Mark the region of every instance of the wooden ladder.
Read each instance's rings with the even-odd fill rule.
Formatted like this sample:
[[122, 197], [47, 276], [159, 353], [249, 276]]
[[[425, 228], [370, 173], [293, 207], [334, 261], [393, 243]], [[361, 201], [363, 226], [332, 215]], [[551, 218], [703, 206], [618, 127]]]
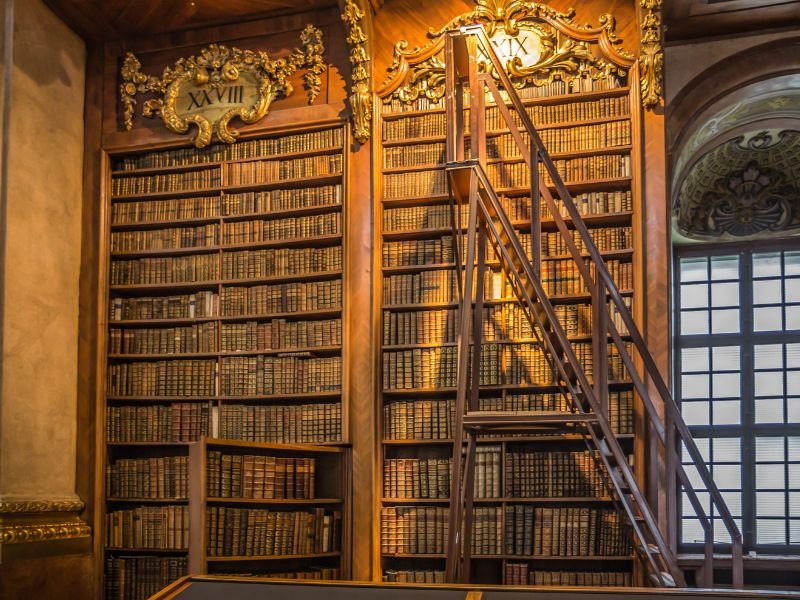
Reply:
[[[624, 516], [632, 536], [634, 549], [652, 584], [661, 587], [686, 586], [677, 562], [674, 545], [668, 543], [608, 420], [608, 337], [616, 348], [646, 411], [650, 428], [662, 446], [669, 480], [682, 486], [705, 532], [703, 587], [713, 587], [713, 527], [676, 453], [681, 444], [694, 462], [715, 509], [732, 539], [733, 587], [742, 587], [741, 535], [707, 469], [675, 403], [575, 205], [483, 29], [479, 24], [448, 32], [445, 40], [447, 139], [447, 166], [459, 300], [457, 382], [446, 576], [449, 582], [469, 582], [470, 571], [477, 436], [490, 433], [578, 432], [593, 455], [619, 514]], [[553, 372], [556, 384], [568, 402], [569, 410], [553, 412], [480, 411], [479, 401], [485, 257], [489, 242]], [[593, 356], [593, 381], [587, 377], [544, 289], [540, 276], [541, 225], [539, 212], [540, 198], [544, 201], [592, 298]], [[486, 161], [485, 101], [488, 91], [531, 171], [531, 260], [528, 256], [485, 171]], [[567, 222], [540, 173], [540, 164], [547, 173], [572, 223]], [[639, 358], [634, 361], [612, 317], [614, 313], [623, 323]], [[647, 380], [654, 386], [666, 416], [662, 419], [651, 398]], [[469, 91], [469, 137], [464, 134], [465, 91]], [[468, 210], [466, 242], [460, 229], [460, 211]], [[570, 227], [578, 232], [588, 259], [578, 250]], [[510, 103], [530, 141], [529, 147], [511, 114]], [[676, 497], [680, 487], [668, 488]], [[507, 96], [501, 96], [498, 80]], [[479, 60], [490, 62], [478, 68]]]

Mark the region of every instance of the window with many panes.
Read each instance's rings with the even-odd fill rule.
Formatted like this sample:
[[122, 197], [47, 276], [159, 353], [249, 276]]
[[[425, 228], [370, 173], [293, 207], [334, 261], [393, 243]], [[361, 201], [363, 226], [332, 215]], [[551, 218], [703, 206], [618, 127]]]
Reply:
[[[685, 419], [723, 497], [743, 533], [745, 549], [766, 552], [796, 551], [800, 544], [800, 250], [754, 246], [746, 249], [704, 248], [680, 249], [676, 254], [675, 390]], [[683, 546], [703, 543], [703, 532], [688, 499], [683, 495], [680, 510], [680, 539]], [[712, 511], [704, 485], [684, 453], [683, 460], [707, 513], [715, 520], [715, 540], [720, 543], [731, 541], [717, 514]]]

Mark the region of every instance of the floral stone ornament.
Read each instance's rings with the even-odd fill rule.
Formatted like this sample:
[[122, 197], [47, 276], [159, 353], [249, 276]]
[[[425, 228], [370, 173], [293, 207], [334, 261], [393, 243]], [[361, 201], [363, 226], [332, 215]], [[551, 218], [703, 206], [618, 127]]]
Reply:
[[252, 51], [212, 44], [201, 51], [199, 55], [180, 59], [171, 67], [166, 67], [160, 78], [142, 73], [140, 61], [131, 53], [126, 54], [121, 71], [120, 98], [124, 108], [123, 121], [127, 130], [132, 130], [137, 94], [156, 94], [161, 97], [144, 100], [141, 115], [151, 118], [159, 113], [167, 129], [177, 133], [186, 133], [192, 123], [199, 129], [193, 141], [196, 147], [201, 148], [209, 144], [214, 134], [223, 142], [234, 143], [239, 133], [230, 129], [230, 121], [236, 117], [248, 124], [255, 123], [266, 115], [273, 100], [291, 95], [293, 89], [288, 80], [298, 69], [307, 69], [303, 76], [309, 104], [313, 103], [320, 91], [322, 74], [326, 69], [321, 30], [307, 24], [300, 37], [303, 49], [297, 48], [286, 58], [272, 59], [264, 51]]

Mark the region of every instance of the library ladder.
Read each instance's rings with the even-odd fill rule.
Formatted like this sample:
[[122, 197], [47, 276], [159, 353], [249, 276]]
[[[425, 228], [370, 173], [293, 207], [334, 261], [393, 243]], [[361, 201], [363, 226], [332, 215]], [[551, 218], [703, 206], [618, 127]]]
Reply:
[[[459, 299], [457, 382], [446, 576], [449, 582], [469, 582], [475, 474], [476, 439], [479, 434], [550, 431], [580, 433], [602, 473], [615, 507], [629, 525], [635, 551], [651, 584], [660, 587], [686, 586], [673, 546], [660, 531], [657, 518], [648, 502], [608, 421], [608, 336], [619, 355], [643, 404], [647, 423], [666, 460], [667, 495], [684, 491], [704, 531], [703, 587], [713, 587], [713, 523], [699, 499], [677, 454], [680, 446], [695, 465], [716, 514], [726, 528], [732, 542], [732, 578], [734, 587], [742, 587], [742, 537], [651, 355], [574, 202], [482, 27], [476, 24], [448, 32], [445, 40], [447, 139], [447, 165]], [[485, 251], [489, 242], [549, 364], [560, 392], [568, 400], [569, 412], [479, 411], [479, 396]], [[592, 299], [593, 358], [594, 376], [590, 381], [562, 327], [541, 280], [541, 244], [540, 199], [548, 209]], [[531, 257], [527, 257], [522, 244], [486, 172], [485, 97], [491, 96], [531, 173]], [[456, 212], [468, 207], [467, 236], [464, 244]], [[557, 204], [539, 167], [549, 176], [562, 206]], [[628, 334], [635, 352], [629, 352], [619, 330]], [[584, 258], [572, 236], [576, 231], [588, 259]], [[468, 107], [470, 135], [465, 137], [465, 111]], [[663, 406], [664, 418], [658, 413], [653, 396]], [[523, 125], [521, 129], [512, 117], [511, 110]], [[561, 216], [561, 206], [566, 210], [570, 221]], [[656, 389], [652, 394], [646, 380]], [[624, 328], [616, 326], [614, 315]]]

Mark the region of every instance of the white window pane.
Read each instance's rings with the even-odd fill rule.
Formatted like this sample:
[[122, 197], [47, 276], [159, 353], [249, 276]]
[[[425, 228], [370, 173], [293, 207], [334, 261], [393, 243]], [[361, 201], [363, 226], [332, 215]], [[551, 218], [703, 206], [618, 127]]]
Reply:
[[790, 536], [789, 544], [800, 544], [800, 520], [792, 520], [789, 522]]
[[709, 358], [709, 348], [686, 348], [681, 351], [681, 370], [685, 373], [706, 371], [710, 371]]
[[768, 253], [758, 253], [753, 255], [753, 277], [773, 277], [781, 275], [781, 256], [780, 252], [770, 252]]
[[681, 318], [681, 334], [686, 335], [705, 334], [709, 333], [709, 318], [708, 311], [700, 310], [702, 311], [681, 311], [680, 320]]
[[739, 309], [717, 309], [712, 311], [712, 333], [735, 333], [739, 332]]
[[708, 285], [704, 283], [699, 284], [683, 285], [681, 287], [681, 294], [680, 305], [682, 309], [691, 308], [704, 308], [708, 307]]
[[709, 376], [704, 374], [688, 374], [681, 377], [681, 395], [683, 399], [705, 399], [709, 398]]
[[739, 261], [738, 256], [720, 256], [711, 258], [711, 280], [738, 280], [739, 276]]
[[800, 492], [789, 492], [789, 517], [800, 517]]
[[781, 304], [781, 279], [764, 279], [753, 282], [753, 304]]
[[795, 343], [793, 344], [786, 344], [786, 364], [787, 368], [800, 368], [800, 344]]
[[800, 302], [800, 279], [787, 279], [784, 281], [785, 293], [785, 301], [790, 303], [793, 302]]
[[800, 487], [800, 464], [789, 464], [788, 466], [789, 480], [791, 487]]
[[737, 306], [739, 303], [739, 282], [727, 282], [725, 283], [713, 283], [711, 287], [712, 306], [718, 307], [729, 306]]
[[784, 492], [756, 492], [756, 515], [762, 517], [785, 517], [786, 510], [785, 503], [786, 500]]
[[783, 329], [782, 314], [781, 306], [769, 307], [754, 308], [753, 315], [753, 327], [755, 331], [775, 331]]
[[709, 408], [709, 402], [692, 402], [684, 402], [681, 404], [682, 412], [684, 419], [689, 426], [710, 425]]
[[800, 252], [796, 251], [788, 251], [784, 253], [785, 276], [800, 275]]
[[714, 541], [720, 543], [730, 543], [731, 539], [729, 532], [728, 532], [724, 522], [720, 519], [713, 519], [714, 527]]
[[784, 437], [756, 437], [756, 462], [781, 462], [785, 460], [784, 445]]
[[739, 346], [724, 346], [720, 347], [714, 347], [712, 352], [713, 358], [713, 367], [715, 371], [738, 371], [740, 368], [740, 350]]
[[682, 258], [680, 261], [680, 277], [682, 282], [690, 282], [707, 281], [708, 277], [708, 259], [705, 257], [694, 257], [690, 258]]
[[783, 398], [760, 398], [755, 400], [755, 423], [781, 423], [784, 421], [783, 416]]
[[740, 377], [739, 373], [724, 373], [720, 374], [714, 374], [712, 377], [712, 389], [714, 398], [731, 397], [738, 397], [740, 394]]
[[691, 484], [693, 489], [697, 490], [706, 488], [697, 468], [693, 465], [685, 465], [684, 469]]
[[759, 280], [753, 281], [753, 301], [755, 305], [766, 304], [778, 304], [782, 302], [781, 279], [770, 279], [768, 280]]
[[778, 372], [754, 372], [755, 382], [755, 395], [760, 397], [771, 396], [782, 396], [784, 387], [782, 373]]
[[787, 422], [792, 423], [800, 423], [800, 398], [789, 398], [786, 400], [787, 408]]
[[785, 311], [786, 322], [785, 327], [787, 331], [796, 330], [800, 330], [800, 306], [796, 305], [786, 306]]
[[767, 345], [758, 345], [754, 346], [754, 365], [756, 370], [773, 369], [779, 369], [783, 368], [783, 346], [780, 344], [771, 344]]
[[717, 438], [713, 439], [714, 460], [716, 463], [725, 462], [741, 462], [741, 439], [735, 438]]
[[718, 488], [725, 489], [741, 489], [741, 465], [714, 465], [712, 476]]
[[684, 493], [681, 499], [681, 512], [682, 516], [687, 517], [693, 517], [697, 516], [697, 512], [694, 508], [688, 494]]
[[698, 520], [694, 519], [682, 519], [682, 541], [687, 544], [702, 543], [704, 539], [704, 532]]
[[721, 495], [729, 510], [732, 516], [737, 517], [741, 516], [741, 503], [742, 496], [740, 492], [722, 491]]
[[762, 544], [786, 544], [786, 539], [785, 521], [781, 520], [775, 520], [757, 519], [756, 524], [756, 533], [757, 543]]
[[[709, 438], [695, 438], [694, 441], [697, 448], [704, 462], [709, 462], [710, 458], [710, 442]], [[692, 459], [686, 448], [682, 445], [681, 459], [683, 463], [688, 463], [692, 462]]]
[[800, 395], [800, 371], [786, 371], [786, 379], [787, 395]]
[[756, 469], [756, 488], [761, 490], [768, 489], [778, 489], [785, 488], [785, 466], [782, 464], [760, 464]]
[[740, 400], [715, 400], [712, 405], [713, 417], [713, 425], [720, 425], [739, 424], [741, 419], [740, 410]]
[[789, 461], [793, 462], [800, 461], [800, 437], [796, 436], [789, 436], [787, 439]]

